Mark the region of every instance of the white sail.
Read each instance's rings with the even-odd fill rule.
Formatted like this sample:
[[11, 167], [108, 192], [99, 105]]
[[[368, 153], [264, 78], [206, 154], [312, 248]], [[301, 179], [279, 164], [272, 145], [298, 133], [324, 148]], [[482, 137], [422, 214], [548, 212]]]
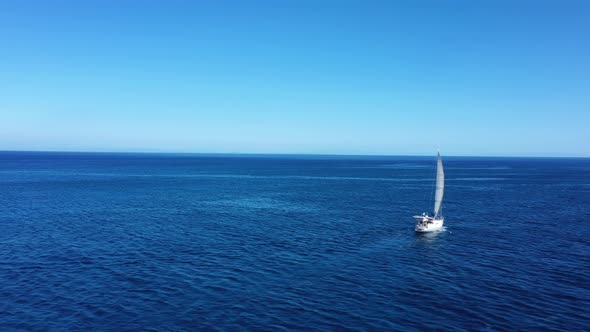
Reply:
[[434, 211], [435, 219], [439, 215], [441, 204], [443, 199], [444, 189], [444, 173], [442, 161], [439, 153], [438, 152], [437, 163], [436, 188], [435, 195]]

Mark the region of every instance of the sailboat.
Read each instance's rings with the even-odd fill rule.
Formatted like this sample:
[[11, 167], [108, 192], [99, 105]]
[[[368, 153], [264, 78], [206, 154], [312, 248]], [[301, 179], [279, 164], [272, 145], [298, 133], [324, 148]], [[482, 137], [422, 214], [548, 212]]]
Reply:
[[426, 211], [420, 215], [413, 216], [416, 222], [415, 229], [416, 232], [429, 232], [438, 230], [443, 227], [444, 218], [442, 215], [442, 203], [444, 191], [444, 173], [442, 161], [439, 150], [437, 152], [437, 164], [436, 179], [434, 201], [434, 210], [431, 217]]

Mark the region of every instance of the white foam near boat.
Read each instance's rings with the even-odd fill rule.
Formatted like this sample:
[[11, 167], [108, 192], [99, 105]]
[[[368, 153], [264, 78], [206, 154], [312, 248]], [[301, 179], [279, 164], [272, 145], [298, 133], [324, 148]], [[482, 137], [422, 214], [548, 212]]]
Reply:
[[442, 203], [444, 191], [444, 173], [442, 161], [440, 154], [438, 151], [437, 156], [437, 168], [434, 201], [434, 207], [433, 216], [429, 216], [429, 214], [425, 212], [420, 215], [413, 216], [416, 222], [415, 229], [416, 232], [429, 232], [439, 230], [443, 227], [444, 219], [442, 215]]

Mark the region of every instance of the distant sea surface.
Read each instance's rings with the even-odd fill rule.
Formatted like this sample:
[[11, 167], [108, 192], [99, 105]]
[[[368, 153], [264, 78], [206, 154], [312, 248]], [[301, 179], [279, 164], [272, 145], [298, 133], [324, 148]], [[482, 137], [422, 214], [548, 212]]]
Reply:
[[431, 210], [436, 157], [360, 157], [116, 154], [1, 152], [0, 157], [0, 331], [71, 331], [318, 330], [377, 330], [422, 331], [432, 329], [453, 331], [542, 330], [587, 331], [590, 327], [590, 159], [496, 158], [443, 157], [447, 179], [444, 205], [445, 231], [420, 236], [414, 232], [412, 215]]

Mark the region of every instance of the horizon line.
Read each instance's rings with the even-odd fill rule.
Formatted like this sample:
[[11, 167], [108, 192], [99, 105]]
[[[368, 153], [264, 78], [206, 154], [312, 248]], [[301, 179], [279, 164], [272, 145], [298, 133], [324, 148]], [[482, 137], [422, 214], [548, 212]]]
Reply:
[[[232, 156], [300, 156], [353, 157], [435, 157], [435, 154], [368, 154], [352, 154], [330, 153], [283, 153], [263, 152], [259, 153], [255, 152], [184, 152], [162, 151], [128, 151], [72, 150], [5, 150], [1, 149], [0, 153], [12, 152], [29, 153], [37, 153], [92, 154], [118, 154], [173, 155], [209, 155]], [[515, 155], [448, 155], [442, 154], [443, 157], [449, 157], [494, 158], [525, 158], [578, 159], [589, 159], [590, 156], [551, 156], [533, 155], [529, 156]]]

